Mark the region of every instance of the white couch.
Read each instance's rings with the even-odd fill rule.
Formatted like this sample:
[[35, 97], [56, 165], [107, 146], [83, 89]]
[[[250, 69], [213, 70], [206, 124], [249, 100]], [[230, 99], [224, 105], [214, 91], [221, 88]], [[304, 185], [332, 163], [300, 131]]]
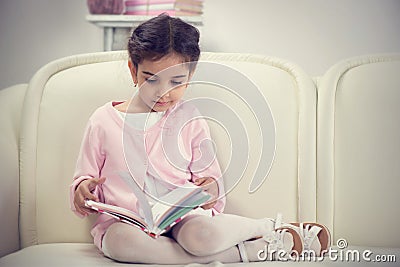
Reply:
[[[242, 179], [227, 196], [226, 212], [258, 218], [275, 216], [276, 212], [283, 212], [285, 221], [317, 221], [327, 224], [332, 231], [333, 243], [346, 241], [349, 246], [343, 249], [337, 248], [336, 256], [344, 256], [349, 249], [363, 253], [368, 249], [373, 252], [368, 257], [395, 255], [396, 262], [369, 262], [378, 266], [400, 266], [400, 215], [398, 190], [400, 186], [400, 55], [382, 55], [353, 58], [336, 64], [321, 77], [313, 79], [298, 66], [285, 60], [257, 55], [213, 53], [202, 53], [201, 60], [225, 65], [249, 77], [258, 87], [268, 101], [275, 124], [275, 151], [273, 163], [266, 180], [256, 192], [249, 194], [248, 189], [253, 172], [260, 163], [260, 134], [255, 117], [241, 98], [227, 90], [206, 85], [204, 90], [190, 90], [186, 98], [203, 96], [222, 101], [240, 115], [248, 133], [249, 147], [249, 162]], [[39, 70], [28, 84], [20, 84], [0, 91], [1, 162], [0, 213], [0, 266], [114, 266], [125, 265], [103, 257], [93, 244], [89, 231], [95, 216], [81, 220], [69, 210], [68, 187], [71, 181], [84, 127], [88, 118], [95, 108], [108, 101], [129, 98], [133, 93], [126, 65], [126, 51], [117, 51], [73, 56], [51, 62]], [[210, 121], [212, 134], [216, 141], [219, 159], [223, 167], [230, 161], [226, 135], [219, 125]], [[363, 258], [358, 262], [341, 258], [335, 259], [333, 255], [314, 265], [367, 264]], [[282, 262], [254, 263], [267, 266], [289, 264]], [[224, 265], [214, 261], [210, 266]], [[293, 264], [302, 265], [310, 263], [306, 261]]]

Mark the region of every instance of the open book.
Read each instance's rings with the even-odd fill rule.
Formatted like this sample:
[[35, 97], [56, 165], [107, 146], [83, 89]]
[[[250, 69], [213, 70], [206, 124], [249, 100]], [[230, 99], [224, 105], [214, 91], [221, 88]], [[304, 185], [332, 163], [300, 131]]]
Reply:
[[[192, 184], [188, 184], [181, 187], [178, 187], [159, 199], [151, 208], [143, 192], [137, 187], [134, 191], [140, 190], [139, 196], [135, 193], [140, 204], [145, 201], [144, 205], [140, 205], [143, 215], [142, 216], [130, 210], [120, 207], [90, 200], [85, 201], [86, 206], [99, 212], [113, 217], [121, 221], [135, 226], [142, 230], [154, 238], [156, 238], [175, 224], [180, 221], [182, 217], [192, 210], [206, 203], [211, 197], [208, 193], [204, 192], [202, 188]], [[123, 177], [126, 179], [131, 177]], [[132, 186], [131, 182], [128, 183]]]

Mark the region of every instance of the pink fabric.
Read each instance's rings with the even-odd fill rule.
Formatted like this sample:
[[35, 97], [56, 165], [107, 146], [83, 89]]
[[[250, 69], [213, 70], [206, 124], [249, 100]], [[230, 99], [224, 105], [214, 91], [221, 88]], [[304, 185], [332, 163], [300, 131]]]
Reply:
[[[119, 176], [120, 172], [129, 171], [142, 186], [144, 174], [149, 173], [155, 177], [161, 177], [165, 181], [175, 186], [194, 181], [198, 177], [214, 177], [218, 182], [220, 197], [213, 209], [213, 214], [217, 214], [223, 211], [225, 205], [224, 190], [221, 171], [218, 162], [213, 156], [213, 152], [204, 140], [210, 138], [209, 128], [205, 120], [196, 118], [200, 115], [194, 106], [180, 102], [174, 107], [168, 110], [160, 121], [145, 131], [134, 129], [126, 125], [121, 117], [115, 112], [114, 107], [119, 102], [109, 102], [96, 110], [90, 118], [86, 128], [78, 158], [73, 182], [70, 187], [70, 205], [72, 210], [81, 217], [76, 211], [73, 204], [74, 192], [79, 183], [86, 179], [101, 177], [107, 178], [104, 184], [97, 187], [94, 192], [102, 202], [120, 206], [137, 212], [136, 204], [137, 200], [133, 193]], [[91, 231], [96, 246], [101, 250], [101, 241], [106, 229], [116, 220], [106, 215], [99, 215]], [[163, 151], [175, 152], [167, 155]], [[171, 160], [176, 165], [171, 165]]]

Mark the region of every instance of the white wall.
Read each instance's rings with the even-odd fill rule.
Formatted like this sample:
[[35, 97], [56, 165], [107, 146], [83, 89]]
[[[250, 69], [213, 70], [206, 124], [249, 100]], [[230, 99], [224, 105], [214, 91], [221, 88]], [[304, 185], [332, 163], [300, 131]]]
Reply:
[[102, 51], [102, 32], [95, 26], [86, 22], [85, 17], [87, 13], [86, 0], [0, 0], [0, 89], [16, 83], [23, 83], [28, 82], [32, 75], [43, 65], [52, 60], [65, 56], [81, 53], [98, 51]]
[[[331, 65], [344, 58], [363, 54], [400, 52], [400, 0], [304, 0], [300, 1], [286, 0], [205, 0], [204, 26], [202, 30], [202, 50], [209, 51], [244, 52], [269, 55], [287, 59], [300, 65], [309, 73], [314, 76], [323, 74]], [[0, 88], [19, 83], [27, 82], [38, 68], [51, 60], [65, 56], [80, 53], [102, 51], [102, 31], [84, 20], [87, 10], [85, 0], [0, 0]]]
[[400, 0], [250, 0], [246, 1], [238, 0], [207, 0], [204, 33], [205, 45], [208, 49], [218, 51], [259, 53], [288, 59], [298, 64], [312, 75], [321, 75], [333, 64], [344, 58], [370, 53], [395, 52], [400, 52]]

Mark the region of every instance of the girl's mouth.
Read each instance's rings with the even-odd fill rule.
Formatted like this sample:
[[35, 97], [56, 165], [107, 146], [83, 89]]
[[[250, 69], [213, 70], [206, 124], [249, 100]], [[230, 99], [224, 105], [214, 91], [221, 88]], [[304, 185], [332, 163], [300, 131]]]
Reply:
[[161, 101], [157, 101], [156, 103], [155, 101], [155, 106], [165, 106], [170, 102], [166, 101], [166, 102]]

